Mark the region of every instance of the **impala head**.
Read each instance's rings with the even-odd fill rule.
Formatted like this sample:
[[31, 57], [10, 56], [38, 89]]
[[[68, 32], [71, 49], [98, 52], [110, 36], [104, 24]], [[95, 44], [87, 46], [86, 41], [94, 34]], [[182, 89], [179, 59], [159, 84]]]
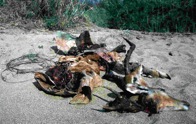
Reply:
[[141, 79], [143, 78], [141, 76], [143, 68], [141, 65], [134, 70], [136, 71], [134, 71], [129, 74], [125, 76], [126, 83], [129, 84], [140, 84]]

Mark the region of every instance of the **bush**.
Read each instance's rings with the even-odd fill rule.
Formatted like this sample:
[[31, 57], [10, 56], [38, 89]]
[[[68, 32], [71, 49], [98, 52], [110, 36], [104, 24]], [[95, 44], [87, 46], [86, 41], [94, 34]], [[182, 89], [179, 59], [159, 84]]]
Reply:
[[45, 26], [50, 29], [64, 29], [69, 27], [73, 27], [75, 24], [79, 23], [82, 18], [83, 20], [83, 15], [86, 6], [82, 3], [80, 3], [76, 0], [47, 0], [40, 2], [38, 1], [40, 0], [32, 0], [32, 1], [28, 9], [30, 12], [29, 16], [26, 17], [31, 17], [31, 15], [35, 15], [34, 16], [43, 18], [45, 23]]
[[[25, 18], [33, 20], [39, 19], [43, 20], [45, 27], [46, 27], [50, 29], [65, 29], [69, 27], [72, 27], [84, 20], [83, 14], [86, 9], [86, 4], [82, 3], [77, 0], [0, 0], [0, 6], [3, 6], [4, 6], [4, 11], [3, 13], [4, 17], [4, 22], [8, 22], [18, 20], [25, 19]], [[5, 7], [4, 5], [5, 3], [6, 1], [6, 3]]]
[[0, 0], [0, 7], [4, 5], [5, 3], [5, 1], [4, 0]]
[[93, 9], [86, 12], [91, 21], [100, 26], [118, 29], [128, 29], [153, 32], [195, 32], [196, 30], [196, 17], [194, 13], [196, 12], [196, 1], [194, 0], [103, 0], [100, 4]]
[[75, 26], [81, 22], [90, 21], [102, 27], [107, 27], [117, 29], [127, 29], [144, 31], [153, 32], [196, 32], [196, 15], [195, 17], [196, 9], [196, 0], [0, 0], [0, 6], [7, 7], [7, 12], [6, 10], [2, 11], [3, 15], [1, 15], [1, 22], [9, 22], [14, 20], [18, 20], [26, 18], [33, 20], [34, 19], [42, 19], [46, 27], [50, 29], [64, 29]]

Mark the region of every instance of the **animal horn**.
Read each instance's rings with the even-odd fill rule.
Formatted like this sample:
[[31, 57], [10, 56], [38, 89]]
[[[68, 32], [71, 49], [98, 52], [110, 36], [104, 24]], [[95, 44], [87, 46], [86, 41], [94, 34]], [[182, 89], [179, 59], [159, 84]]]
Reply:
[[129, 63], [131, 55], [135, 48], [137, 46], [131, 42], [127, 39], [123, 37], [123, 38], [130, 46], [130, 47], [126, 55], [124, 62], [125, 69], [125, 73], [126, 75], [130, 73], [129, 67]]

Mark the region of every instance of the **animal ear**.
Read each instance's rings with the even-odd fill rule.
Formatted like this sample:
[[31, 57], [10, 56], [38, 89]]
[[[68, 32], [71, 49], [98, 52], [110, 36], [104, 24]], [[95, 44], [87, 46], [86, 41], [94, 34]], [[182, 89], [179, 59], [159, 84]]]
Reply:
[[141, 75], [143, 70], [143, 66], [141, 65], [135, 70], [137, 71], [135, 71], [137, 75]]

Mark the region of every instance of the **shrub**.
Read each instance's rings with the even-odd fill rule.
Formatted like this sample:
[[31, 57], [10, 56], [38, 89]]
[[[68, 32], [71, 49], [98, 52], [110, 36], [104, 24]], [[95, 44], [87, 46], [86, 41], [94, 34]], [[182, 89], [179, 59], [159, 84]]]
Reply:
[[31, 15], [35, 15], [35, 16], [43, 18], [45, 23], [45, 26], [50, 29], [64, 29], [66, 28], [75, 26], [75, 24], [79, 23], [82, 18], [83, 20], [83, 15], [86, 6], [82, 3], [81, 3], [76, 0], [47, 0], [39, 2], [39, 0], [32, 0], [32, 1], [28, 9], [31, 12], [28, 17], [31, 17]]
[[66, 28], [74, 26], [82, 20], [84, 20], [83, 14], [86, 9], [86, 4], [82, 3], [77, 0], [0, 0], [0, 6], [3, 6], [6, 1], [6, 5], [4, 8], [4, 16], [7, 16], [7, 20], [10, 19], [8, 20], [10, 21], [6, 21], [6, 17], [4, 18], [4, 22], [8, 22], [16, 20], [25, 19], [25, 18], [33, 20], [36, 19], [42, 19], [46, 27], [50, 29], [66, 29]]
[[5, 4], [5, 0], [0, 0], [0, 7], [4, 5]]
[[187, 32], [185, 31], [191, 32], [195, 32], [196, 30], [196, 17], [194, 14], [196, 11], [196, 1], [194, 0], [139, 0], [103, 0], [98, 6], [94, 7], [94, 9], [87, 11], [86, 15], [87, 14], [91, 21], [100, 26], [105, 27], [121, 29], [128, 29], [145, 31], [162, 32]]

